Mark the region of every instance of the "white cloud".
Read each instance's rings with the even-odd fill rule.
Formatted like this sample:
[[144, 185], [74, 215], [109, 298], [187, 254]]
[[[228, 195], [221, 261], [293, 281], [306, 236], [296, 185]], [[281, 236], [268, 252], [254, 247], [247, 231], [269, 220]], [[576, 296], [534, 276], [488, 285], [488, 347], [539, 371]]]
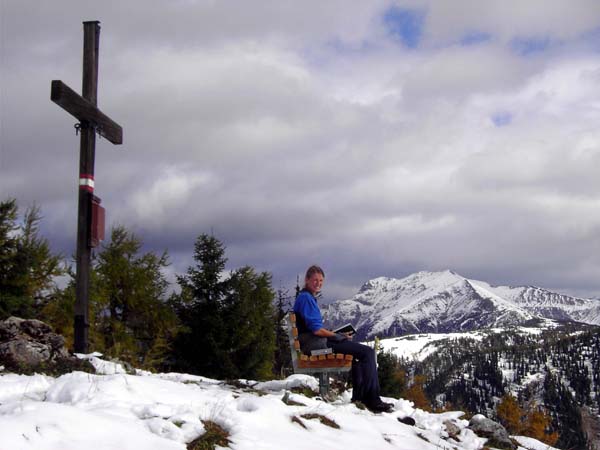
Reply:
[[[63, 218], [75, 204], [78, 140], [72, 135], [72, 119], [48, 100], [50, 79], [61, 78], [77, 90], [80, 70], [81, 20], [96, 16], [102, 20], [99, 103], [103, 110], [124, 126], [125, 145], [117, 149], [101, 140], [96, 157], [96, 184], [111, 223], [130, 225], [151, 247], [171, 249], [175, 267], [185, 267], [197, 234], [212, 231], [227, 244], [231, 265], [253, 264], [290, 284], [308, 263], [323, 262], [336, 292], [346, 292], [370, 276], [403, 274], [411, 270], [452, 268], [468, 276], [500, 283], [575, 284], [599, 291], [596, 252], [600, 236], [597, 175], [600, 147], [600, 67], [596, 53], [580, 43], [582, 33], [600, 27], [597, 2], [461, 2], [393, 2], [400, 7], [424, 8], [424, 37], [416, 49], [407, 49], [387, 35], [382, 17], [391, 3], [383, 2], [250, 2], [232, 8], [220, 2], [154, 2], [131, 21], [135, 4], [82, 2], [59, 18], [43, 5], [35, 12], [11, 1], [3, 48], [2, 149], [0, 188], [27, 203], [33, 199], [58, 211], [48, 214], [56, 235], [73, 244]], [[510, 46], [512, 39], [545, 36], [561, 45], [525, 58]], [[460, 45], [460, 39], [472, 32], [489, 33], [490, 39], [471, 45]], [[22, 181], [26, 173], [44, 182], [42, 192]], [[36, 30], [31, 36], [22, 25], [27, 22]]]
[[[169, 222], [185, 220], [185, 216], [193, 215], [194, 203], [194, 193], [213, 184], [214, 180], [210, 175], [197, 172], [188, 173], [176, 167], [166, 167], [152, 179], [142, 179], [138, 186], [127, 199], [126, 209], [134, 214], [134, 220], [143, 223], [147, 226], [168, 226]], [[129, 183], [136, 183], [132, 179]]]
[[421, 7], [425, 4], [428, 13], [425, 28], [425, 39], [432, 45], [438, 45], [445, 42], [462, 38], [467, 32], [482, 31], [492, 34], [492, 38], [504, 43], [516, 37], [530, 38], [539, 36], [557, 40], [573, 39], [588, 31], [597, 28], [600, 15], [600, 4], [594, 0], [546, 0], [514, 1], [488, 0], [476, 2], [461, 0], [450, 2], [440, 2], [433, 0], [417, 0], [406, 2], [414, 7]]

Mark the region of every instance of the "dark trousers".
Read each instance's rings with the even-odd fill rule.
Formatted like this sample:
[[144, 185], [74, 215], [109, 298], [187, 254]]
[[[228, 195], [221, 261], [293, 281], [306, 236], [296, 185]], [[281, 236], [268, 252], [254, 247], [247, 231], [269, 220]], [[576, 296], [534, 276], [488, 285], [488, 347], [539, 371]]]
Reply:
[[380, 395], [380, 390], [377, 372], [375, 353], [371, 347], [350, 341], [336, 342], [329, 341], [328, 345], [332, 347], [334, 353], [350, 354], [354, 357], [351, 368], [353, 389], [352, 401], [360, 401], [367, 405], [373, 405], [381, 402]]

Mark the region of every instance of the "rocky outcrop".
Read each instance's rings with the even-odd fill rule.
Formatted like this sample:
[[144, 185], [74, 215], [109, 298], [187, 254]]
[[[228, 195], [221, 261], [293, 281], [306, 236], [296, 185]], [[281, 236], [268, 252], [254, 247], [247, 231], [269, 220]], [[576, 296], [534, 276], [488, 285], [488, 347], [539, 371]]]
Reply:
[[582, 424], [582, 429], [586, 437], [588, 448], [590, 450], [600, 450], [600, 416], [594, 414], [592, 410], [588, 406], [580, 408]]
[[500, 449], [515, 450], [517, 447], [512, 441], [506, 429], [500, 424], [480, 414], [477, 414], [470, 419], [469, 428], [479, 436], [489, 439], [485, 444]]
[[33, 319], [24, 319], [16, 317], [10, 317], [4, 321], [0, 321], [0, 366], [4, 366], [4, 370], [20, 373], [44, 372], [53, 374], [76, 370], [93, 371], [93, 367], [87, 362], [70, 355], [65, 346], [65, 340], [63, 336], [55, 333], [49, 325], [41, 321]]

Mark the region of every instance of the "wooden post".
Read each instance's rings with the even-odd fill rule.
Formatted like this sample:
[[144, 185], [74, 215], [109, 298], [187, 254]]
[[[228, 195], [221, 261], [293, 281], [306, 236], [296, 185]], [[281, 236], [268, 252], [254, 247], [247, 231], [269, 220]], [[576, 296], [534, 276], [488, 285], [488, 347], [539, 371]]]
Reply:
[[59, 80], [53, 80], [51, 87], [51, 100], [56, 103], [80, 121], [78, 128], [81, 133], [80, 146], [78, 209], [76, 264], [76, 296], [74, 320], [74, 351], [80, 353], [89, 353], [89, 295], [91, 252], [92, 203], [94, 191], [94, 172], [96, 131], [114, 144], [122, 144], [122, 128], [101, 112], [97, 107], [97, 92], [100, 25], [98, 21], [84, 22], [83, 76], [82, 83], [82, 96], [80, 96]]
[[[87, 121], [82, 121], [80, 125], [80, 157], [77, 241], [76, 266], [76, 295], [74, 325], [74, 351], [80, 353], [88, 353], [89, 347], [89, 279], [91, 260], [91, 249], [89, 245], [89, 239], [91, 228], [91, 213], [93, 190], [96, 134], [95, 125]], [[84, 40], [82, 90], [82, 97], [95, 106], [97, 105], [98, 57], [100, 27], [98, 21], [84, 23]]]

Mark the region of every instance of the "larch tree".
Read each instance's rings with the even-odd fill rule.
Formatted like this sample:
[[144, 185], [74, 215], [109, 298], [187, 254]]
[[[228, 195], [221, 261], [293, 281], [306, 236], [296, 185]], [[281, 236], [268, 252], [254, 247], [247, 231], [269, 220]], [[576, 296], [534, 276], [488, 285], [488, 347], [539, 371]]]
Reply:
[[142, 241], [124, 227], [118, 226], [112, 229], [110, 242], [101, 250], [96, 263], [98, 304], [95, 308], [95, 320], [103, 340], [104, 351], [145, 368], [153, 368], [158, 367], [169, 351], [169, 345], [178, 330], [177, 318], [167, 301], [168, 283], [163, 272], [168, 265], [168, 256], [166, 252], [159, 255], [152, 252], [141, 253]]
[[522, 421], [524, 413], [517, 400], [511, 393], [504, 395], [497, 406], [496, 413], [500, 422], [507, 430], [510, 434], [517, 434], [521, 433], [523, 424]]

